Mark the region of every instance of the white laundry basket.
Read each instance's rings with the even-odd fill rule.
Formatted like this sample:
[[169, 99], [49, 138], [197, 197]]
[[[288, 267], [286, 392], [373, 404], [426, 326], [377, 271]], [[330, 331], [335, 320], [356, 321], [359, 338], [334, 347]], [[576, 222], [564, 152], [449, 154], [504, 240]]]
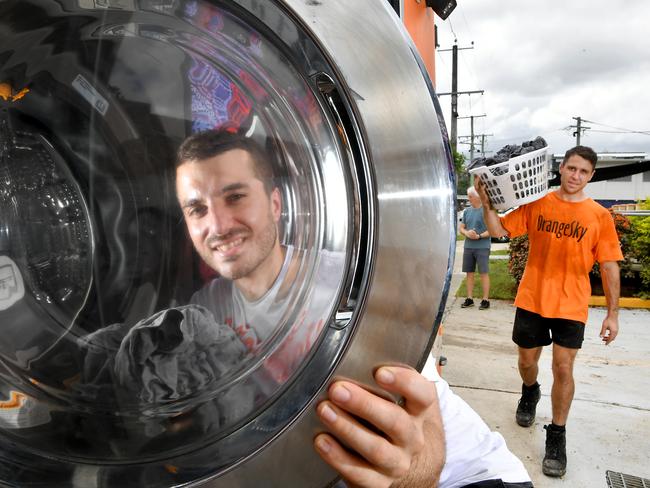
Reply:
[[485, 185], [490, 201], [495, 210], [504, 211], [534, 201], [544, 196], [548, 190], [548, 174], [547, 147], [540, 149], [512, 158], [505, 162], [490, 166], [483, 166], [469, 170], [470, 174], [479, 176], [481, 180]]

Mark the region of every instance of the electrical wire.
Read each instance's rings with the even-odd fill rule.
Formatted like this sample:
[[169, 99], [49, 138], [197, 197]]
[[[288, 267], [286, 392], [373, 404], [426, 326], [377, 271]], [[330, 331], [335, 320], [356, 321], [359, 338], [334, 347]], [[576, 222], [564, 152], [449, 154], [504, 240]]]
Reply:
[[448, 17], [447, 22], [454, 37], [454, 43], [457, 44], [458, 40], [457, 36], [453, 28], [453, 27], [450, 17], [449, 19]]
[[[581, 119], [583, 122], [592, 124], [599, 125], [613, 129], [621, 132], [608, 132], [611, 133], [620, 133], [637, 134], [650, 135], [650, 131], [641, 131], [623, 128], [597, 122], [591, 120]], [[593, 132], [604, 132], [602, 131], [598, 131], [592, 129]]]
[[612, 131], [600, 130], [590, 129], [590, 132], [600, 133], [613, 134], [633, 134], [646, 135], [650, 136], [650, 133], [637, 131]]
[[467, 30], [470, 36], [470, 38], [474, 38], [473, 37], [469, 24], [465, 15], [463, 6], [459, 4], [460, 5], [457, 5], [458, 10], [460, 11], [464, 21], [467, 28]]
[[[472, 56], [471, 64], [463, 51], [459, 51], [459, 58], [470, 80], [470, 85], [479, 86], [477, 72], [474, 66], [475, 62], [474, 58]], [[465, 110], [469, 107], [468, 113], [474, 113], [474, 101], [471, 95], [465, 99], [459, 99], [459, 111]], [[461, 13], [468, 37], [473, 38], [469, 23], [465, 14], [462, 6], [458, 4], [457, 8]], [[482, 118], [477, 121], [479, 125], [478, 130], [484, 132], [485, 130], [486, 120]], [[483, 112], [486, 112], [485, 107], [485, 99], [482, 94], [478, 105], [483, 107]], [[454, 36], [456, 45], [458, 43], [457, 39], [458, 37], [451, 23], [450, 24], [450, 29]], [[470, 45], [474, 46], [474, 42], [472, 40]]]

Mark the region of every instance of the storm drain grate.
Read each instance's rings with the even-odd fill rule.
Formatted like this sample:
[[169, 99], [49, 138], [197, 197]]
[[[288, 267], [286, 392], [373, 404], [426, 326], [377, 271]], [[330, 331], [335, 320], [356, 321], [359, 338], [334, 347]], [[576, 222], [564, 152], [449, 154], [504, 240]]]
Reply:
[[638, 477], [608, 470], [606, 472], [606, 476], [608, 488], [650, 488], [650, 480]]

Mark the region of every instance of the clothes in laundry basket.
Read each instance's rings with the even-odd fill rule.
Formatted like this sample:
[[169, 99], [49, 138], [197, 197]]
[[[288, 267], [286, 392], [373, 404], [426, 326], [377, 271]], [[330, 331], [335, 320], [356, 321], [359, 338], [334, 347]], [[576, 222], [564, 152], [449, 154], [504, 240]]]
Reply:
[[539, 136], [532, 140], [525, 141], [520, 145], [507, 145], [503, 147], [492, 157], [478, 157], [470, 161], [466, 168], [467, 171], [483, 166], [491, 166], [505, 162], [512, 158], [540, 149], [547, 147], [547, 143], [543, 137]]

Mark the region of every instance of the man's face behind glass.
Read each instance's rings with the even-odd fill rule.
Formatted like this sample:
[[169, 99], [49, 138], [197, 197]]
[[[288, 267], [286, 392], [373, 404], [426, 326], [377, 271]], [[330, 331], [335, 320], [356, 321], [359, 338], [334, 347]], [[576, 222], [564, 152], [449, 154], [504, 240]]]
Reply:
[[233, 149], [205, 160], [185, 162], [177, 168], [176, 177], [177, 194], [193, 245], [203, 260], [223, 277], [234, 280], [266, 274], [280, 249], [277, 239], [277, 225], [281, 210], [280, 196], [277, 188], [267, 194], [263, 182], [256, 176], [254, 162], [249, 152], [242, 149]]

